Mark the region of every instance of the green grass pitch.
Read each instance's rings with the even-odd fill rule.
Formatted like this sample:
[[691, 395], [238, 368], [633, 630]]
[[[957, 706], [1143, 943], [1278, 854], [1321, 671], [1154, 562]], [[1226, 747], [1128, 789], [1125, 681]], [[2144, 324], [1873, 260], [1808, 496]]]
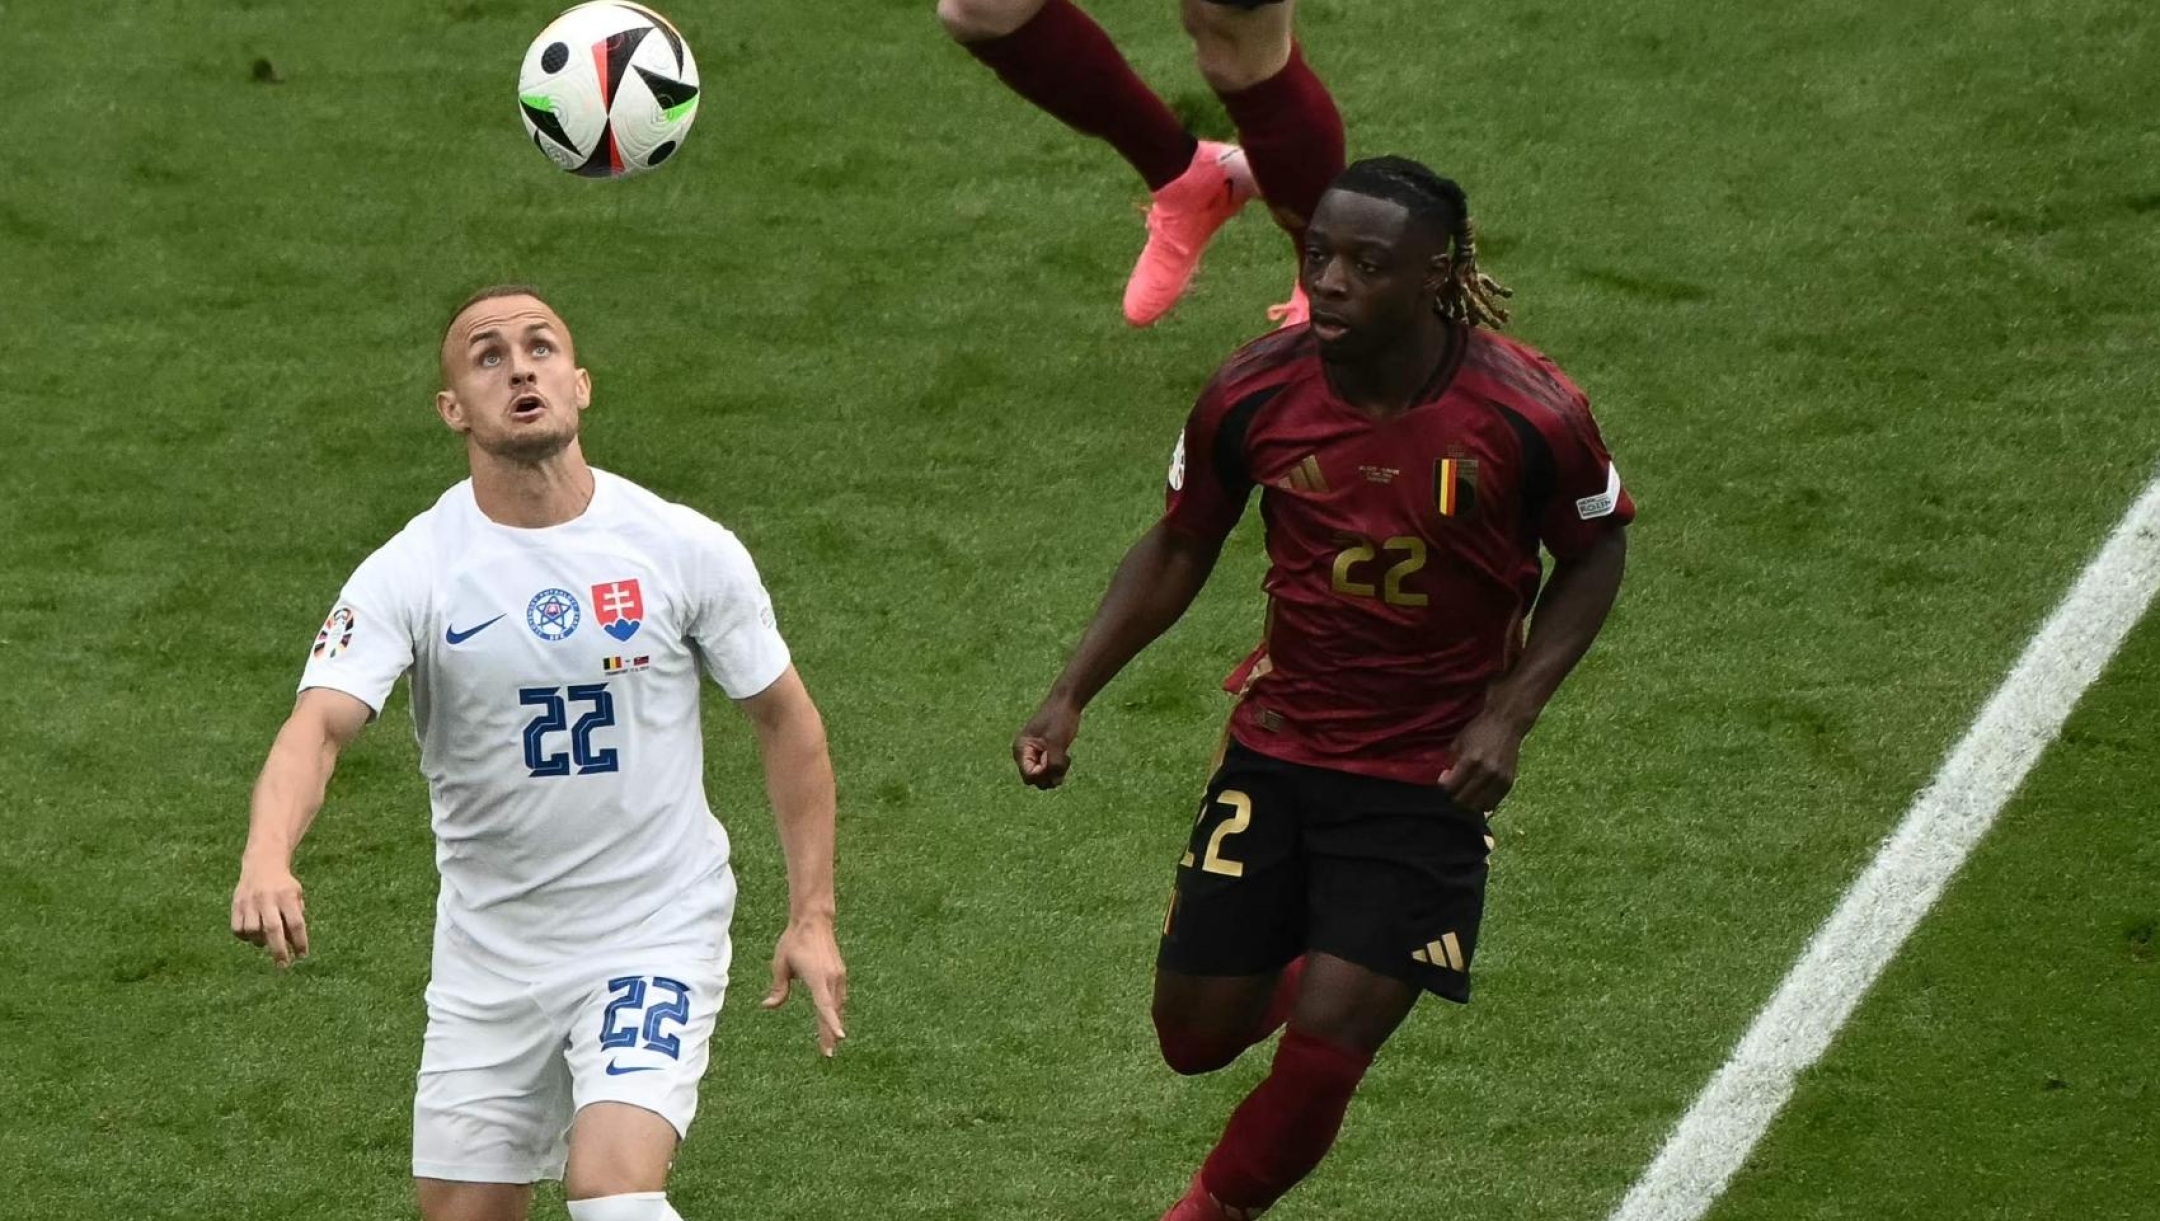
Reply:
[[[349, 569], [463, 471], [428, 402], [442, 311], [479, 282], [532, 279], [558, 299], [598, 386], [586, 437], [595, 461], [727, 521], [757, 554], [831, 734], [842, 791], [841, 933], [853, 972], [852, 1040], [836, 1063], [816, 1060], [807, 1013], [754, 1009], [785, 898], [750, 741], [731, 708], [710, 708], [710, 788], [738, 843], [737, 984], [672, 1198], [697, 1218], [1154, 1218], [1176, 1194], [1265, 1059], [1184, 1081], [1155, 1061], [1145, 1008], [1152, 939], [1224, 701], [1214, 685], [1258, 629], [1259, 537], [1248, 526], [1195, 611], [1091, 711], [1070, 787], [1042, 796], [1013, 782], [1006, 744], [1077, 635], [1117, 555], [1147, 523], [1190, 395], [1291, 284], [1286, 245], [1256, 209], [1223, 235], [1187, 305], [1155, 331], [1128, 332], [1115, 301], [1140, 235], [1137, 181], [1107, 152], [1032, 112], [944, 39], [927, 0], [673, 0], [708, 89], [695, 133], [664, 172], [613, 185], [562, 176], [522, 141], [511, 98], [519, 53], [557, 6], [498, 0], [113, 0], [112, 4], [0, 3], [0, 420], [10, 447], [0, 502], [0, 1217], [362, 1218], [402, 1215], [434, 876], [404, 701], [350, 752], [302, 857], [316, 956], [282, 976], [224, 931], [249, 788], [319, 620]], [[1274, 1216], [1596, 1220], [1617, 1200], [2160, 456], [2160, 18], [2137, 0], [1812, 0], [1726, 8], [1664, 0], [1305, 0], [1302, 36], [1349, 121], [1352, 152], [1417, 154], [1465, 182], [1518, 326], [1588, 388], [1642, 511], [1622, 608], [1528, 746], [1525, 780], [1504, 810], [1475, 1006], [1424, 1006], [1378, 1062], [1332, 1158]], [[2155, 634], [2145, 627], [1744, 1171], [1717, 1218], [2152, 1218], [2156, 1069]], [[1168, 0], [1092, 3], [1140, 69], [1203, 130], [1222, 133]]]

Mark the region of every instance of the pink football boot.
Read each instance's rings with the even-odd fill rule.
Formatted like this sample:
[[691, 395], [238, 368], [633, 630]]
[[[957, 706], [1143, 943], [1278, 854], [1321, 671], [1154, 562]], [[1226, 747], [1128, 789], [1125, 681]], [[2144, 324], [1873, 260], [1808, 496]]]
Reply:
[[1192, 162], [1182, 175], [1154, 193], [1147, 215], [1148, 240], [1137, 261], [1124, 293], [1123, 310], [1127, 321], [1138, 328], [1153, 324], [1172, 308], [1191, 281], [1206, 245], [1218, 229], [1259, 193], [1242, 149], [1232, 145], [1200, 140]]

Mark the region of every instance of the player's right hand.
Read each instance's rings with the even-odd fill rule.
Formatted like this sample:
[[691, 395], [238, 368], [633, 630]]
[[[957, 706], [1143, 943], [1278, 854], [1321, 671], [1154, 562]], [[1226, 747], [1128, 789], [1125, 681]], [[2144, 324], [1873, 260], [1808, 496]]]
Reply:
[[287, 865], [244, 859], [232, 906], [232, 931], [236, 937], [267, 948], [277, 966], [287, 967], [308, 953], [303, 890]]
[[1061, 784], [1071, 764], [1070, 747], [1077, 736], [1081, 711], [1062, 700], [1051, 699], [1045, 701], [1015, 739], [1013, 753], [1022, 781], [1030, 786], [1047, 790]]

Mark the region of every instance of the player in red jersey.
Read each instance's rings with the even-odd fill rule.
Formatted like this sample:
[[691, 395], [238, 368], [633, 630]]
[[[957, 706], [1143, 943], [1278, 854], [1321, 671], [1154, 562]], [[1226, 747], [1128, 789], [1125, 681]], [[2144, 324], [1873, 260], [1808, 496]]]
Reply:
[[[1223, 542], [1258, 487], [1270, 561], [1266, 639], [1225, 684], [1239, 693], [1225, 753], [1200, 805], [1160, 946], [1153, 1010], [1163, 1056], [1181, 1074], [1216, 1070], [1286, 1023], [1269, 1075], [1243, 1102], [1167, 1221], [1251, 1218], [1312, 1171], [1333, 1141], [1357, 1082], [1423, 990], [1467, 1002], [1491, 842], [1484, 818], [1513, 786], [1520, 743], [1601, 628], [1620, 585], [1632, 508], [1580, 391], [1541, 353], [1496, 333], [1504, 290], [1480, 272], [1462, 190], [1414, 162], [1389, 157], [1353, 164], [1324, 195], [1307, 231], [1301, 279], [1312, 306], [1311, 325], [1278, 331], [1233, 355], [1199, 396], [1172, 460], [1165, 516], [1126, 555], [1075, 654], [1013, 746], [1023, 781], [1047, 789], [1064, 779], [1084, 706], [1131, 658], [1182, 615], [1209, 576]], [[1541, 588], [1540, 545], [1554, 558]]]
[[[1237, 127], [1242, 148], [1195, 139], [1168, 107], [1132, 69], [1105, 31], [1071, 0], [937, 0], [937, 14], [951, 36], [1020, 95], [1070, 127], [1109, 142], [1139, 173], [1153, 196], [1147, 219], [1148, 239], [1127, 285], [1122, 308], [1129, 323], [1146, 327], [1168, 312], [1185, 290], [1212, 235], [1258, 193], [1296, 243], [1326, 184], [1344, 167], [1344, 125], [1326, 89], [1302, 58], [1293, 36], [1293, 0], [1181, 0], [1183, 23], [1193, 39], [1198, 67]], [[1305, 295], [1295, 290], [1290, 302], [1269, 312], [1290, 325], [1304, 321]]]

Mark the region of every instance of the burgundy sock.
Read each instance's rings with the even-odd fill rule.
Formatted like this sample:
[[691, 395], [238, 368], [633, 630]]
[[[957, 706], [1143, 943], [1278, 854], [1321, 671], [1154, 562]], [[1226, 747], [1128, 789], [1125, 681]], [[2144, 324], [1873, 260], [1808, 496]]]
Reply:
[[1153, 192], [1181, 175], [1190, 165], [1198, 144], [1164, 102], [1140, 79], [1099, 24], [1068, 0], [1047, 0], [1042, 9], [1016, 30], [1001, 37], [963, 44], [971, 54], [993, 70], [1013, 91], [1077, 131], [1107, 141], [1133, 166]]
[[1277, 221], [1302, 249], [1303, 229], [1329, 183], [1345, 167], [1345, 137], [1342, 119], [1323, 83], [1306, 63], [1295, 43], [1287, 63], [1276, 75], [1242, 90], [1219, 95], [1236, 126], [1252, 172]]
[[1260, 1209], [1271, 1205], [1317, 1166], [1335, 1139], [1354, 1091], [1371, 1062], [1371, 1056], [1325, 1041], [1292, 1026], [1282, 1037], [1270, 1073], [1235, 1110], [1221, 1139], [1205, 1161], [1200, 1176], [1202, 1187], [1224, 1205], [1241, 1209]]

